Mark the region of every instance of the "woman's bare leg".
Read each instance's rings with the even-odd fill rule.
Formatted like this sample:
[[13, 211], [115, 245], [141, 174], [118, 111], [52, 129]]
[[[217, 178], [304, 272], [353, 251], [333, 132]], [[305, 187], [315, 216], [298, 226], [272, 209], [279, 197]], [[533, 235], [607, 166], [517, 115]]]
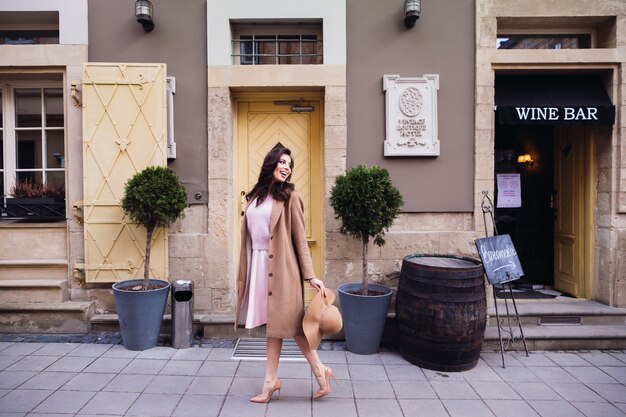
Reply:
[[294, 337], [297, 345], [309, 364], [317, 382], [320, 387], [319, 391], [312, 397], [315, 399], [330, 394], [330, 385], [326, 379], [326, 375], [331, 372], [330, 368], [326, 368], [320, 359], [319, 355], [317, 354], [317, 350], [311, 348], [307, 339], [304, 335]]
[[282, 345], [282, 339], [278, 338], [272, 338], [268, 337], [266, 342], [267, 350], [266, 368], [262, 392], [256, 396], [250, 399], [253, 402], [258, 402], [265, 403], [270, 401], [273, 392], [277, 390], [280, 392], [281, 384], [278, 378], [277, 373]]
[[277, 372], [279, 364], [280, 355], [282, 348], [282, 339], [278, 338], [274, 338], [268, 337], [266, 342], [267, 346], [267, 356], [265, 378], [265, 382], [274, 382], [277, 378]]
[[304, 335], [294, 337], [296, 343], [310, 365], [312, 369], [323, 368], [323, 364], [319, 358], [317, 350], [311, 348], [308, 341]]

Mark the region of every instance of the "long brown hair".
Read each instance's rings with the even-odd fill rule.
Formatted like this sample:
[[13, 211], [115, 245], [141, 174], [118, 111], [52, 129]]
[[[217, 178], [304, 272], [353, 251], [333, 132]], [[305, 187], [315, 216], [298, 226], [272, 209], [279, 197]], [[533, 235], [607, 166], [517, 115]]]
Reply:
[[291, 173], [285, 182], [273, 182], [273, 175], [274, 171], [277, 166], [282, 155], [288, 155], [291, 159], [291, 169], [293, 169], [294, 163], [290, 149], [286, 148], [274, 148], [265, 156], [257, 182], [252, 189], [246, 196], [247, 201], [257, 197], [257, 205], [261, 204], [270, 193], [274, 199], [284, 202], [288, 200], [291, 193], [295, 188], [293, 184], [288, 182], [291, 177]]

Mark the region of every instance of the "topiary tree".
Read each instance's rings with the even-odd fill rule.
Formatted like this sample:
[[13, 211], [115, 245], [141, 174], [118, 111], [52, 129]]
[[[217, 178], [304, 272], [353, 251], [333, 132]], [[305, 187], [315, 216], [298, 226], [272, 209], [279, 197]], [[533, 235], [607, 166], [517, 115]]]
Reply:
[[178, 177], [172, 169], [165, 167], [156, 166], [148, 167], [134, 175], [125, 185], [124, 194], [121, 204], [123, 211], [133, 222], [143, 225], [147, 230], [144, 272], [144, 280], [143, 289], [147, 291], [149, 284], [149, 267], [152, 236], [156, 227], [168, 225], [176, 220], [184, 217], [184, 209], [188, 207], [187, 194]]
[[331, 191], [330, 201], [337, 218], [341, 220], [340, 233], [359, 239], [362, 243], [362, 295], [368, 295], [368, 275], [367, 271], [368, 259], [368, 245], [370, 238], [374, 238], [374, 244], [382, 247], [385, 243], [384, 235], [398, 215], [401, 207], [404, 203], [402, 196], [392, 183], [387, 170], [376, 166], [368, 167], [364, 165], [359, 165], [348, 170], [345, 175], [339, 175]]

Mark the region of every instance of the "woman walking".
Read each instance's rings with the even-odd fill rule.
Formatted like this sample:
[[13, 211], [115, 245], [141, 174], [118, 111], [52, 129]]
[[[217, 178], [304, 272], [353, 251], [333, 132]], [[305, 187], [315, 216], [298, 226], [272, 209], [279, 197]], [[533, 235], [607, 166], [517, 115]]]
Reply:
[[280, 393], [282, 384], [277, 374], [283, 338], [294, 338], [310, 366], [320, 388], [313, 396], [314, 400], [330, 394], [330, 378], [334, 376], [332, 370], [323, 364], [303, 333], [302, 322], [304, 314], [303, 291], [302, 279], [307, 281], [325, 296], [326, 292], [323, 282], [315, 277], [305, 231], [303, 201], [290, 181], [293, 165], [291, 151], [286, 148], [278, 148], [269, 152], [264, 159], [257, 182], [246, 197], [248, 203], [242, 223], [240, 260], [237, 281], [236, 325], [243, 325], [248, 329], [266, 325], [267, 357], [265, 376], [261, 393], [249, 400], [253, 402], [266, 403], [270, 401], [274, 392]]

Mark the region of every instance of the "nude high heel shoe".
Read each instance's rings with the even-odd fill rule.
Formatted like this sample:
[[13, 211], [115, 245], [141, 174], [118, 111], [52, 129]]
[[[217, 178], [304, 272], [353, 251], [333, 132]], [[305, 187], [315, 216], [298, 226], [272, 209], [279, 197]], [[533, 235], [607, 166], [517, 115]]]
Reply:
[[339, 383], [336, 378], [333, 370], [327, 367], [324, 367], [324, 371], [323, 378], [316, 376], [317, 382], [320, 386], [320, 389], [313, 395], [313, 399], [316, 400], [326, 396], [330, 393], [330, 378], [332, 377], [337, 385]]
[[274, 392], [278, 390], [277, 399], [279, 399], [280, 395], [280, 391], [282, 387], [282, 382], [277, 378], [273, 385], [265, 392], [265, 384], [264, 387], [264, 392], [250, 399], [251, 402], [258, 403], [269, 403], [272, 398]]

